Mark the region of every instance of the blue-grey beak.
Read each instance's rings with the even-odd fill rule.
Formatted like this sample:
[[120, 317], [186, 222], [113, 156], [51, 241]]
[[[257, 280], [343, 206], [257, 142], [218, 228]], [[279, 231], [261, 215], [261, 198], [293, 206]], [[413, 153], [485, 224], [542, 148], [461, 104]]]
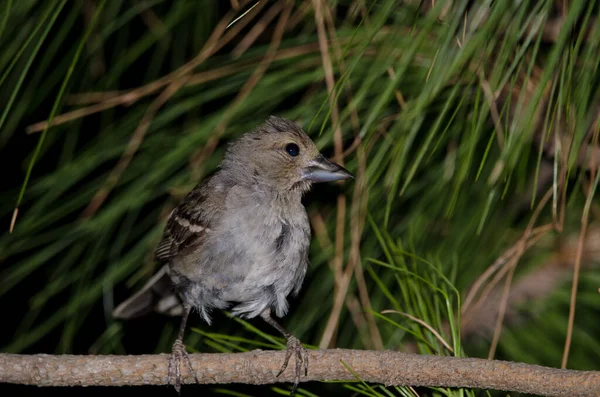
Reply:
[[302, 180], [313, 182], [328, 182], [353, 178], [353, 176], [349, 171], [337, 164], [327, 160], [323, 155], [319, 154], [317, 157], [310, 161], [309, 165], [302, 169]]

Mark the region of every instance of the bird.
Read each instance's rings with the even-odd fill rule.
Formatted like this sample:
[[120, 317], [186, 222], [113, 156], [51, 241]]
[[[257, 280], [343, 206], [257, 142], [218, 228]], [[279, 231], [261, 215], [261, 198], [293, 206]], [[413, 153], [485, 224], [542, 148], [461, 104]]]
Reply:
[[211, 325], [211, 313], [214, 309], [229, 310], [233, 316], [249, 319], [260, 317], [286, 338], [286, 356], [277, 377], [284, 372], [293, 355], [296, 361], [294, 382], [291, 394], [295, 393], [302, 374], [308, 375], [308, 353], [299, 340], [278, 323], [273, 316], [282, 317], [288, 313], [288, 296], [298, 296], [307, 271], [311, 230], [306, 210], [301, 200], [313, 183], [343, 180], [354, 177], [348, 170], [326, 158], [299, 125], [287, 119], [270, 115], [266, 122], [243, 134], [229, 145], [217, 170], [198, 184], [169, 215], [163, 235], [155, 251], [155, 258], [165, 264], [137, 293], [113, 310], [115, 318], [132, 318], [151, 310], [182, 317], [177, 338], [173, 345], [169, 362], [167, 382], [180, 392], [182, 363], [195, 374], [182, 341], [190, 312], [194, 309], [207, 324]]

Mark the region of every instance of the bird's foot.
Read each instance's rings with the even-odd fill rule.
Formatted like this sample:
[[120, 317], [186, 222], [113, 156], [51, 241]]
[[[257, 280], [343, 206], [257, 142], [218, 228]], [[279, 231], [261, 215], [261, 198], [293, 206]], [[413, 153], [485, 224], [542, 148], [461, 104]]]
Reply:
[[294, 354], [296, 359], [295, 377], [293, 386], [290, 394], [292, 397], [295, 393], [299, 383], [303, 366], [304, 368], [304, 375], [307, 376], [308, 372], [308, 354], [307, 350], [303, 347], [299, 339], [293, 336], [289, 336], [287, 342], [287, 347], [285, 359], [283, 364], [277, 376], [278, 377], [284, 372], [287, 367], [292, 354]]
[[178, 339], [175, 342], [172, 347], [172, 352], [169, 363], [167, 384], [171, 385], [171, 381], [174, 377], [174, 382], [173, 384], [176, 391], [180, 393], [182, 383], [181, 374], [181, 361], [183, 360], [191, 373], [194, 376], [196, 383], [199, 383], [196, 373], [193, 368], [189, 357], [184, 345], [182, 341]]

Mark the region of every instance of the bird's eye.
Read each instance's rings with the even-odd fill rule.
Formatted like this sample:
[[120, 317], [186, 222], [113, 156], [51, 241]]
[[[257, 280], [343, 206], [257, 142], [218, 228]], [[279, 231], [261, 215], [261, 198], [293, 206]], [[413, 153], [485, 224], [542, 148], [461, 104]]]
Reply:
[[297, 144], [293, 143], [290, 143], [285, 146], [286, 153], [287, 152], [290, 156], [295, 157], [300, 153], [300, 150]]

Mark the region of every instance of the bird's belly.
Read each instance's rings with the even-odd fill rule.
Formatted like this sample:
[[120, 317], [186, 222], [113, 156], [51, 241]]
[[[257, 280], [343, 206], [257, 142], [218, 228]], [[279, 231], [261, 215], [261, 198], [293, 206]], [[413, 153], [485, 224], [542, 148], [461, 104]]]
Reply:
[[185, 299], [202, 312], [207, 308], [225, 308], [233, 305], [232, 314], [249, 318], [257, 316], [265, 309], [272, 308], [277, 316], [282, 316], [287, 312], [288, 306], [286, 298], [291, 292], [298, 291], [306, 273], [308, 248], [310, 241], [310, 231], [308, 219], [304, 218], [297, 222], [287, 222], [268, 220], [261, 222], [238, 221], [237, 228], [227, 222], [222, 228], [212, 231], [207, 237], [203, 251], [190, 263], [181, 263], [176, 267], [190, 271], [185, 275], [193, 281], [183, 294]]
[[286, 297], [293, 291], [299, 288], [303, 281], [307, 266], [306, 255], [308, 244], [297, 246], [291, 243], [283, 246], [277, 250], [263, 251], [261, 256], [262, 260], [246, 262], [242, 267], [248, 269], [244, 276], [237, 278], [225, 288], [222, 291], [220, 295], [223, 300], [237, 304], [233, 309], [233, 313], [239, 315], [250, 318], [258, 315], [267, 308], [272, 308], [278, 316], [282, 316], [287, 312], [288, 306]]
[[247, 238], [234, 240], [235, 236], [227, 236], [232, 243], [227, 251], [221, 253], [227, 258], [218, 270], [213, 267], [211, 272], [212, 280], [210, 287], [218, 290], [218, 299], [235, 305], [232, 310], [233, 314], [250, 318], [258, 315], [267, 308], [272, 308], [278, 316], [284, 315], [287, 311], [288, 306], [286, 298], [292, 291], [298, 290], [304, 278], [306, 272], [308, 247], [310, 240], [308, 225], [285, 224], [281, 223], [276, 226], [249, 228], [246, 232]]

